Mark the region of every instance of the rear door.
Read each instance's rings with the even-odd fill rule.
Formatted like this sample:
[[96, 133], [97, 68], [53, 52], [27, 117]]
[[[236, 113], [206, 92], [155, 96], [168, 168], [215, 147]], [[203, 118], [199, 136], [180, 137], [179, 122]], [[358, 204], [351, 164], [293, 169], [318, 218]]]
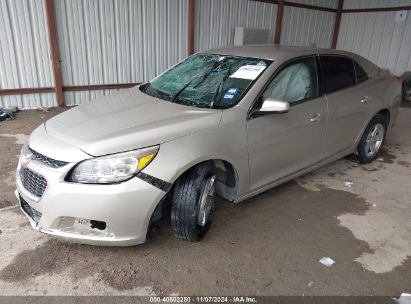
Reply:
[[369, 108], [368, 104], [372, 101], [372, 97], [364, 93], [358, 82], [367, 81], [367, 75], [358, 69], [358, 81], [356, 75], [355, 63], [351, 58], [340, 56], [322, 55], [320, 57], [326, 90], [326, 94], [328, 106], [328, 123], [325, 143], [324, 156], [327, 157], [335, 155], [351, 149], [360, 133], [369, 116]]
[[303, 169], [311, 166], [322, 159], [322, 150], [325, 136], [327, 116], [327, 107], [325, 97], [320, 96], [315, 56], [294, 60], [278, 70], [258, 99], [254, 109], [259, 109], [263, 101], [268, 98], [289, 101], [291, 108], [288, 113], [264, 115], [250, 118], [247, 123], [249, 151], [250, 185], [250, 191], [256, 191]]

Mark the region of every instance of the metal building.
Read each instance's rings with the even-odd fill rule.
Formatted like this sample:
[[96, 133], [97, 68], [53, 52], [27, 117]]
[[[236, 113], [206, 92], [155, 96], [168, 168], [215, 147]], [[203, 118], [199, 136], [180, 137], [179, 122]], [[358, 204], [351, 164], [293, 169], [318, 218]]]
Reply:
[[355, 52], [398, 75], [411, 68], [411, 0], [254, 0], [0, 0], [0, 107], [16, 106], [20, 108], [31, 108], [81, 104], [102, 95], [149, 80], [169, 67], [195, 52], [210, 48], [233, 45], [235, 27], [240, 27], [269, 30], [269, 43], [337, 48]]

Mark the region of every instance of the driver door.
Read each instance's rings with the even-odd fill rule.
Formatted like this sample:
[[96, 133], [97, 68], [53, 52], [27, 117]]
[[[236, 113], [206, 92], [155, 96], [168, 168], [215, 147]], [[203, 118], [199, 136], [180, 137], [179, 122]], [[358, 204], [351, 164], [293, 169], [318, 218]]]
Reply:
[[317, 66], [315, 56], [295, 59], [279, 70], [258, 99], [256, 111], [260, 108], [264, 100], [268, 99], [282, 100], [290, 103], [289, 113], [260, 115], [252, 115], [247, 124], [249, 152], [250, 192], [256, 191], [313, 165], [322, 159], [327, 120], [327, 109], [326, 100], [319, 85], [317, 73]]

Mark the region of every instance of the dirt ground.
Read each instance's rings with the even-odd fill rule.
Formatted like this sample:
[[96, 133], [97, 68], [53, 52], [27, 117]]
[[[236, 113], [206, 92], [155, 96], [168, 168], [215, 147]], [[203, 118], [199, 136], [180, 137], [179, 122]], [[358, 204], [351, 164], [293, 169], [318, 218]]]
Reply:
[[[174, 239], [167, 218], [150, 234], [148, 241], [143, 245], [124, 248], [97, 247], [65, 243], [33, 230], [19, 209], [14, 194], [14, 176], [21, 145], [34, 128], [60, 111], [55, 109], [48, 113], [33, 111], [19, 112], [15, 121], [0, 122], [0, 295], [164, 295], [168, 294], [193, 295], [386, 295], [397, 296], [404, 292], [411, 293], [411, 108], [402, 108], [396, 128], [391, 132], [383, 154], [379, 160], [369, 165], [360, 165], [345, 158], [237, 205], [219, 200], [213, 227], [202, 242], [190, 243]], [[323, 257], [331, 257], [336, 263], [329, 268], [318, 262]]]

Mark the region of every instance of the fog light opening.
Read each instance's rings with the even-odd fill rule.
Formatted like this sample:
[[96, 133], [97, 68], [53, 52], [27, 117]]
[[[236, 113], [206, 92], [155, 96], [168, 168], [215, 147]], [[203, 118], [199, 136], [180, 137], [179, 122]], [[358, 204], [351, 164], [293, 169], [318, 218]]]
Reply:
[[106, 223], [101, 221], [99, 221], [91, 220], [90, 223], [90, 227], [93, 229], [105, 230], [106, 228]]

